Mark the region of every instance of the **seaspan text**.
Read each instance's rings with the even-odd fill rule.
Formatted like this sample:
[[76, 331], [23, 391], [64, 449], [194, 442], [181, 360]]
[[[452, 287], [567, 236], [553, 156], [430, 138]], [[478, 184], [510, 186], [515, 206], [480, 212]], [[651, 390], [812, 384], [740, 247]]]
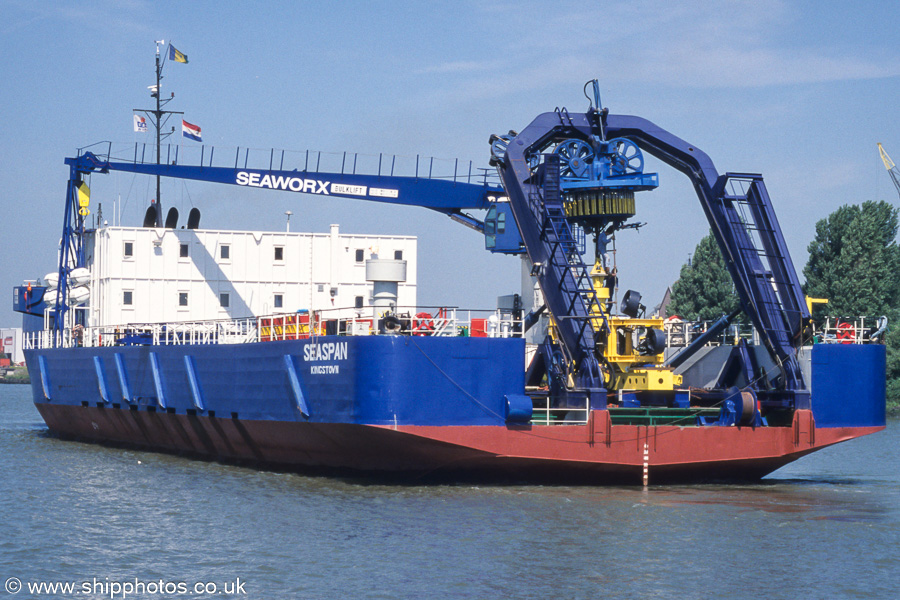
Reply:
[[303, 353], [303, 360], [308, 362], [317, 361], [328, 361], [345, 360], [348, 356], [348, 342], [330, 342], [328, 343], [310, 343], [305, 346]]

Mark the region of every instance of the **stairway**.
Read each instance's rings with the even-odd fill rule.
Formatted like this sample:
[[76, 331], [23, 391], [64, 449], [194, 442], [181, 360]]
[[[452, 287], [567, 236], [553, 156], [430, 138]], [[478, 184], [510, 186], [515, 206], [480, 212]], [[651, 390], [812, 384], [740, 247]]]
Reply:
[[[599, 321], [604, 339], [609, 329], [606, 315], [591, 282], [590, 273], [579, 251], [582, 242], [574, 235], [565, 213], [560, 184], [560, 163], [558, 155], [550, 154], [544, 157], [542, 186], [531, 186], [528, 195], [528, 204], [541, 246], [540, 251], [531, 253], [538, 267], [535, 272], [555, 320], [560, 342], [566, 355], [575, 365], [583, 381], [591, 382], [591, 387], [602, 385], [596, 351], [595, 324]], [[543, 262], [534, 258], [545, 257]]]

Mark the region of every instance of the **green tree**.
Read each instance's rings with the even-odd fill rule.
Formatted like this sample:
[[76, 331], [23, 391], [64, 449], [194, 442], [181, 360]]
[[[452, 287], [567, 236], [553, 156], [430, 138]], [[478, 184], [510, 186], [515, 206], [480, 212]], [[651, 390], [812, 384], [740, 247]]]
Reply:
[[699, 242], [689, 263], [682, 266], [679, 278], [673, 286], [671, 301], [667, 310], [669, 315], [677, 315], [687, 320], [714, 320], [725, 314], [729, 314], [740, 306], [738, 298], [734, 291], [733, 282], [716, 241], [710, 232]]
[[828, 299], [829, 303], [823, 307], [823, 313], [832, 316], [886, 315], [900, 306], [900, 250], [895, 241], [898, 229], [898, 211], [885, 201], [876, 202], [870, 201], [860, 205], [844, 205], [816, 224], [816, 238], [808, 245], [809, 259], [803, 271], [806, 278], [805, 292], [809, 296]]
[[888, 316], [891, 327], [886, 339], [887, 351], [887, 401], [896, 409], [900, 401], [900, 248], [895, 241], [898, 231], [898, 209], [883, 201], [869, 201], [860, 205], [844, 205], [816, 224], [816, 237], [809, 245], [809, 260], [803, 271], [806, 278], [805, 291], [808, 296], [829, 299], [828, 305], [818, 305], [814, 315], [819, 318], [826, 317]]

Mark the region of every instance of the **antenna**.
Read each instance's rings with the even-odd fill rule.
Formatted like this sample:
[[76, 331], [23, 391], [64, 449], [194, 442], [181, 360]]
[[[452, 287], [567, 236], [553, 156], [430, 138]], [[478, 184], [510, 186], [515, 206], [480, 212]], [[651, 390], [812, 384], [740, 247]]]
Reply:
[[[156, 109], [133, 109], [133, 112], [141, 112], [147, 115], [154, 126], [156, 133], [156, 165], [161, 164], [161, 141], [175, 131], [173, 127], [171, 132], [162, 133], [162, 129], [171, 114], [183, 114], [183, 112], [161, 110], [164, 106], [174, 98], [174, 93], [168, 98], [162, 100], [161, 85], [163, 62], [160, 61], [160, 46], [165, 44], [164, 40], [156, 40], [155, 68], [156, 80], [155, 85], [148, 86], [151, 97], [156, 99]], [[162, 207], [160, 187], [160, 175], [156, 174], [156, 208], [155, 227], [163, 227]]]

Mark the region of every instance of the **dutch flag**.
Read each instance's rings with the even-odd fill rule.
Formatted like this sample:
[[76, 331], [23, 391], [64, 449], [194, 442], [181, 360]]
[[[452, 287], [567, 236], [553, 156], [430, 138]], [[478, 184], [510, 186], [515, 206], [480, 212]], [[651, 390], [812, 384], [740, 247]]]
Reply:
[[195, 141], [202, 142], [201, 133], [201, 127], [191, 124], [184, 120], [182, 120], [182, 126], [183, 136], [187, 138], [191, 139]]

